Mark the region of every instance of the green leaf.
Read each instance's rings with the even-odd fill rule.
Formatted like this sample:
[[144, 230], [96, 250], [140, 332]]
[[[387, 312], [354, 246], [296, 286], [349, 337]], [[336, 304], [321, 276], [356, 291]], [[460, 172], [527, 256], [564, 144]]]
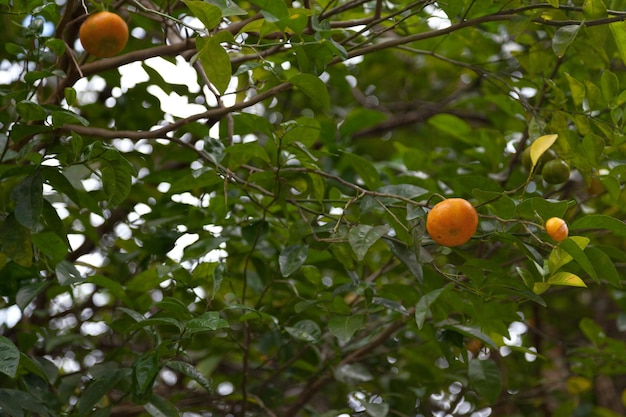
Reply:
[[[573, 260], [574, 258], [570, 253], [559, 245], [553, 249], [549, 256], [548, 261], [548, 271], [553, 274], [555, 273], [562, 267]], [[570, 237], [577, 245], [580, 251], [584, 250], [589, 243], [589, 239], [583, 237], [573, 236], [575, 237]], [[575, 248], [571, 250], [576, 251]]]
[[565, 55], [568, 48], [572, 43], [578, 34], [583, 25], [567, 25], [559, 28], [555, 34], [552, 40], [552, 48], [555, 53], [557, 57], [561, 58]]
[[365, 412], [368, 416], [373, 417], [386, 417], [389, 412], [389, 404], [383, 402], [379, 403], [369, 402], [363, 402], [362, 405], [364, 409], [365, 407]]
[[311, 148], [318, 139], [320, 135], [320, 124], [318, 120], [308, 117], [300, 117], [295, 120], [286, 122], [281, 125], [285, 128], [285, 132], [281, 138], [281, 145], [287, 145], [299, 142]]
[[370, 381], [374, 379], [374, 377], [368, 370], [364, 365], [357, 363], [350, 363], [346, 364], [340, 365], [334, 369], [333, 373], [335, 378], [339, 381], [348, 384], [358, 384]]
[[167, 361], [165, 365], [172, 370], [180, 372], [190, 378], [196, 382], [202, 387], [208, 391], [212, 390], [211, 384], [207, 377], [194, 366], [188, 363], [180, 361], [172, 360], [171, 361]]
[[[160, 326], [169, 326], [176, 327], [179, 331], [183, 331], [183, 327], [179, 321], [174, 318], [170, 317], [151, 317], [142, 320], [127, 327], [125, 329], [126, 332], [130, 332], [147, 327]], [[151, 334], [155, 332], [151, 332]]]
[[0, 241], [0, 246], [3, 252], [19, 265], [27, 268], [31, 266], [33, 261], [33, 250], [30, 230], [18, 222], [14, 214], [10, 214], [0, 226], [0, 235], [2, 238]]
[[146, 397], [151, 392], [153, 384], [160, 370], [159, 359], [156, 351], [150, 351], [136, 358], [132, 366], [133, 376], [132, 380], [133, 384], [133, 393], [137, 398], [142, 399]]
[[318, 324], [311, 320], [302, 320], [298, 322], [293, 326], [289, 326], [285, 327], [285, 331], [290, 335], [296, 339], [307, 342], [315, 343], [319, 341], [321, 337], [322, 333], [320, 328]]
[[434, 290], [428, 293], [421, 297], [416, 305], [415, 310], [415, 318], [418, 329], [421, 329], [430, 310], [430, 307], [437, 299], [443, 292], [451, 288], [453, 286], [450, 284], [444, 287]]
[[586, 97], [586, 92], [585, 85], [569, 74], [565, 73], [566, 78], [569, 84], [572, 98], [576, 106], [582, 106], [583, 102]]
[[149, 402], [144, 405], [144, 409], [153, 417], [179, 417], [179, 413], [175, 406], [170, 402], [164, 398], [156, 394], [152, 394]]
[[603, 328], [597, 324], [590, 318], [583, 318], [579, 324], [580, 329], [588, 340], [597, 346], [602, 346], [606, 342], [607, 336]]
[[236, 15], [246, 15], [249, 13], [240, 7], [232, 0], [203, 0], [206, 2], [213, 5], [219, 7], [222, 13], [222, 16], [226, 17]]
[[111, 295], [120, 300], [127, 306], [132, 306], [133, 304], [130, 298], [126, 293], [126, 291], [122, 285], [115, 281], [107, 277], [97, 274], [88, 277], [85, 281], [86, 282], [94, 284], [101, 288], [106, 289]]
[[199, 58], [203, 69], [209, 80], [221, 94], [224, 94], [230, 82], [232, 74], [232, 69], [229, 56], [225, 49], [221, 46], [219, 41], [213, 37], [207, 38], [197, 38], [198, 58]]
[[287, 277], [299, 269], [302, 264], [306, 261], [308, 254], [308, 245], [292, 245], [284, 248], [279, 255], [279, 266], [282, 277]]
[[220, 22], [222, 18], [222, 13], [221, 9], [217, 6], [208, 3], [202, 0], [184, 0], [184, 2], [189, 8], [194, 16], [200, 20], [207, 30], [210, 30], [216, 27]]
[[83, 278], [80, 273], [72, 263], [66, 260], [62, 260], [62, 261], [58, 263], [55, 269], [56, 276], [58, 281], [61, 286], [65, 286], [75, 284], [83, 281]]
[[600, 82], [602, 94], [603, 97], [609, 104], [612, 108], [614, 106], [613, 102], [619, 93], [619, 79], [616, 74], [612, 72], [608, 69], [606, 69], [601, 76]]
[[616, 218], [610, 216], [597, 214], [590, 214], [582, 217], [572, 223], [569, 227], [570, 231], [582, 229], [604, 229], [608, 230], [617, 236], [626, 237], [626, 223]]
[[15, 219], [24, 226], [32, 229], [38, 224], [43, 208], [43, 179], [40, 171], [38, 169], [34, 174], [26, 178], [13, 189], [12, 193], [12, 197], [15, 202]]
[[10, 377], [11, 378], [15, 378], [19, 363], [20, 359], [20, 353], [18, 348], [14, 345], [12, 341], [7, 338], [3, 336], [0, 336], [0, 372]]
[[69, 249], [65, 241], [55, 233], [51, 231], [46, 231], [32, 235], [32, 239], [33, 243], [40, 251], [51, 259], [53, 263], [57, 263], [66, 257]]
[[626, 22], [621, 21], [619, 22], [610, 23], [609, 26], [611, 32], [619, 53], [619, 55], [623, 63], [626, 64]]
[[343, 157], [347, 162], [357, 173], [361, 178], [367, 187], [372, 190], [382, 186], [378, 169], [368, 160], [358, 155], [347, 152], [343, 152]]
[[[311, 74], [302, 73], [294, 76], [289, 79], [289, 82], [300, 90], [308, 97], [309, 97], [314, 104], [324, 110], [330, 109], [330, 96], [326, 84], [317, 77]], [[275, 0], [268, 0], [273, 2]]]
[[563, 248], [568, 254], [572, 256], [576, 263], [582, 267], [582, 268], [594, 281], [599, 282], [596, 270], [588, 258], [584, 251], [589, 242], [588, 238], [577, 236], [573, 236], [560, 243], [559, 247]]
[[262, 12], [266, 19], [271, 22], [275, 22], [279, 20], [284, 19], [289, 17], [289, 11], [284, 1], [268, 0], [251, 0], [252, 3], [260, 7]]
[[487, 399], [490, 403], [494, 403], [498, 398], [502, 388], [501, 375], [497, 364], [492, 360], [485, 360], [473, 359], [469, 362], [468, 371], [469, 379], [471, 386], [475, 388], [478, 393]]
[[117, 369], [106, 373], [89, 384], [85, 390], [80, 395], [77, 407], [79, 415], [84, 416], [90, 415], [92, 410], [100, 400], [116, 386], [121, 380], [129, 375], [129, 369]]
[[[458, 117], [447, 113], [440, 113], [428, 119], [428, 123], [439, 130], [463, 141], [469, 141], [473, 133], [473, 130], [470, 125]], [[473, 144], [473, 139], [471, 141]]]
[[200, 316], [190, 320], [186, 323], [185, 328], [189, 331], [193, 332], [204, 331], [213, 331], [222, 328], [228, 328], [229, 326], [228, 322], [225, 319], [221, 318], [219, 312], [214, 311], [210, 311], [204, 313]]
[[104, 191], [111, 206], [116, 206], [125, 200], [130, 192], [132, 181], [132, 172], [126, 161], [122, 161], [122, 156], [117, 159], [99, 160], [101, 173], [101, 177]]
[[546, 283], [552, 285], [570, 286], [579, 287], [587, 287], [583, 280], [575, 274], [568, 272], [558, 272], [553, 275], [549, 277]]
[[354, 315], [350, 316], [336, 316], [331, 318], [328, 324], [330, 333], [338, 339], [341, 344], [347, 343], [360, 328], [363, 324], [364, 320], [364, 315]]
[[622, 286], [622, 282], [619, 274], [613, 262], [607, 254], [597, 247], [588, 247], [585, 251], [590, 261], [597, 272], [600, 279], [604, 279], [612, 285], [621, 288]]
[[423, 283], [423, 277], [424, 275], [422, 266], [417, 257], [415, 250], [413, 250], [406, 245], [393, 241], [389, 240], [388, 243], [394, 255], [403, 262], [403, 263], [411, 273], [415, 277], [419, 283]]
[[257, 158], [265, 162], [269, 163], [270, 159], [265, 149], [256, 142], [248, 142], [250, 143], [235, 144], [225, 149], [225, 153], [230, 155], [228, 162], [228, 167], [232, 169], [237, 169], [242, 165], [249, 162], [253, 158]]
[[21, 118], [27, 121], [43, 120], [48, 116], [48, 112], [41, 106], [31, 101], [24, 100], [16, 103], [16, 109]]
[[586, 20], [590, 20], [594, 19], [603, 18], [608, 16], [606, 5], [605, 5], [603, 0], [585, 0], [583, 3], [583, 15]]
[[356, 255], [358, 260], [363, 260], [370, 247], [389, 231], [389, 226], [385, 225], [377, 226], [363, 225], [359, 225], [350, 229], [348, 236], [349, 242]]
[[89, 126], [89, 121], [83, 117], [71, 111], [67, 110], [61, 110], [57, 111], [53, 111], [50, 113], [52, 121], [52, 127], [59, 128], [67, 124], [79, 124], [85, 126]]
[[22, 286], [18, 291], [16, 297], [16, 303], [23, 312], [27, 306], [43, 291], [51, 284], [45, 281]]
[[389, 299], [381, 297], [372, 297], [372, 304], [380, 305], [392, 311], [394, 311], [404, 315], [408, 315], [408, 312], [404, 306], [400, 303], [396, 301]]
[[356, 107], [350, 111], [343, 121], [340, 128], [340, 134], [344, 137], [349, 137], [355, 133], [360, 131], [368, 127], [377, 125], [386, 119], [387, 115], [381, 111], [360, 107]]
[[481, 341], [485, 344], [495, 349], [498, 349], [498, 347], [491, 337], [490, 337], [477, 328], [459, 324], [450, 324], [443, 327], [453, 330], [459, 333], [471, 338], [475, 338]]

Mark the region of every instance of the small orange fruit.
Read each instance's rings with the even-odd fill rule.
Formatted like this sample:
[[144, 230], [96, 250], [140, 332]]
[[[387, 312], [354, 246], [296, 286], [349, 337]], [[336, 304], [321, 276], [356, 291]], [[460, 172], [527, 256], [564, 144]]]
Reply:
[[100, 58], [112, 57], [120, 52], [125, 46], [128, 40], [129, 34], [128, 27], [125, 21], [118, 15], [114, 13], [104, 11], [90, 15], [82, 24], [79, 31], [79, 38], [84, 49], [90, 54]]
[[552, 217], [546, 221], [545, 226], [546, 231], [549, 236], [554, 240], [558, 242], [565, 240], [568, 236], [568, 228], [566, 223], [563, 219], [556, 217]]
[[467, 200], [460, 198], [451, 198], [442, 201], [435, 205], [428, 214], [426, 224], [426, 228], [431, 238], [436, 242], [442, 245], [451, 247], [461, 245], [465, 243], [473, 236], [477, 229], [478, 223], [478, 215], [476, 210]]

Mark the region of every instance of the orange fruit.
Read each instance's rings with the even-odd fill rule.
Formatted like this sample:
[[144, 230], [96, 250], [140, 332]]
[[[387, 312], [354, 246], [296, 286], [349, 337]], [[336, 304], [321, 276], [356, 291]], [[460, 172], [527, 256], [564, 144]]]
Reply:
[[449, 198], [438, 203], [432, 208], [427, 217], [426, 228], [431, 238], [436, 242], [442, 245], [451, 247], [461, 245], [467, 242], [475, 234], [478, 224], [478, 215], [476, 210], [467, 200], [460, 198]]
[[556, 217], [552, 217], [546, 221], [545, 226], [546, 231], [549, 236], [554, 240], [558, 242], [565, 240], [568, 236], [568, 228], [566, 223], [563, 219]]
[[128, 40], [129, 33], [127, 24], [120, 16], [114, 13], [104, 11], [90, 15], [82, 24], [79, 31], [79, 38], [84, 49], [90, 54], [100, 58], [111, 57], [119, 53], [125, 46]]

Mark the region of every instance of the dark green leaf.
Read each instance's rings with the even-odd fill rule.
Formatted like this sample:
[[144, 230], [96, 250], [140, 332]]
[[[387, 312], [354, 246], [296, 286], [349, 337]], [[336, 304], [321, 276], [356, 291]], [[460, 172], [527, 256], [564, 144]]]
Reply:
[[428, 293], [421, 297], [417, 304], [415, 308], [415, 316], [416, 322], [418, 329], [421, 329], [428, 314], [430, 310], [430, 306], [434, 303], [441, 294], [448, 289], [451, 288], [451, 284], [446, 286], [432, 291]]
[[192, 332], [205, 331], [213, 331], [222, 328], [226, 328], [230, 326], [227, 321], [220, 317], [219, 313], [215, 311], [211, 311], [202, 314], [198, 317], [191, 320], [185, 324], [186, 329]]
[[364, 321], [364, 316], [360, 315], [353, 315], [344, 317], [338, 316], [331, 318], [328, 324], [330, 333], [339, 339], [340, 343], [347, 343], [361, 327]]
[[186, 362], [178, 361], [173, 360], [166, 362], [166, 366], [173, 370], [180, 372], [190, 378], [196, 382], [201, 386], [208, 391], [211, 391], [212, 387], [210, 382], [205, 375], [192, 365]]
[[24, 226], [32, 229], [38, 224], [43, 208], [43, 179], [40, 171], [38, 169], [33, 175], [29, 176], [12, 190], [12, 197], [15, 202], [15, 219]]
[[403, 244], [390, 240], [389, 239], [388, 243], [394, 255], [403, 262], [403, 263], [417, 280], [418, 282], [423, 283], [423, 271], [422, 266], [417, 257], [414, 250]]
[[330, 98], [326, 84], [317, 77], [311, 74], [302, 73], [294, 76], [289, 79], [289, 82], [299, 89], [303, 93], [318, 107], [324, 110], [328, 110], [330, 107]]
[[133, 394], [138, 398], [143, 399], [151, 392], [153, 384], [157, 376], [160, 369], [158, 354], [154, 351], [150, 352], [147, 352], [137, 358], [132, 365], [133, 375]]
[[570, 231], [584, 229], [605, 229], [618, 236], [626, 237], [626, 223], [616, 218], [610, 216], [598, 214], [589, 214], [578, 219], [569, 226]]
[[492, 360], [486, 360], [473, 359], [469, 362], [468, 371], [470, 384], [476, 389], [476, 391], [492, 403], [495, 402], [498, 398], [502, 389], [502, 385], [500, 371], [497, 364]]
[[373, 190], [381, 187], [381, 183], [379, 171], [376, 168], [371, 162], [364, 158], [355, 154], [344, 151], [343, 156], [347, 162], [358, 174], [369, 189]]
[[3, 252], [21, 266], [29, 268], [32, 264], [33, 258], [33, 252], [31, 236], [29, 229], [20, 224], [16, 219], [15, 215], [10, 214], [0, 226], [0, 235], [2, 238], [0, 241], [0, 246]]
[[372, 304], [380, 305], [390, 310], [400, 313], [404, 315], [408, 315], [408, 311], [406, 309], [403, 305], [396, 301], [385, 298], [379, 297], [372, 297]]
[[16, 296], [16, 303], [23, 312], [25, 309], [35, 298], [38, 295], [48, 287], [51, 283], [44, 281], [27, 285], [24, 286], [19, 289]]
[[615, 265], [608, 255], [600, 249], [596, 247], [588, 247], [585, 251], [591, 263], [597, 272], [599, 278], [605, 280], [612, 285], [616, 287], [622, 287], [622, 283], [621, 278], [617, 270]]
[[300, 268], [301, 265], [306, 261], [308, 252], [308, 245], [292, 245], [284, 248], [279, 255], [279, 265], [282, 276], [285, 277], [289, 276]]
[[78, 402], [77, 409], [80, 416], [88, 416], [99, 401], [107, 394], [124, 378], [128, 376], [128, 369], [118, 369], [116, 370], [112, 370], [91, 382], [82, 393]]
[[156, 394], [152, 394], [149, 402], [144, 405], [144, 409], [153, 417], [179, 417], [179, 413], [175, 406], [170, 402], [164, 398]]
[[65, 286], [81, 282], [84, 280], [80, 273], [72, 263], [66, 260], [63, 260], [57, 264], [55, 270], [58, 281], [60, 285]]
[[350, 244], [356, 255], [358, 260], [363, 260], [369, 249], [373, 245], [389, 231], [389, 226], [385, 225], [379, 226], [359, 225], [350, 229], [348, 236]]
[[285, 327], [285, 331], [289, 334], [296, 339], [307, 342], [315, 343], [319, 341], [322, 333], [320, 328], [318, 324], [311, 320], [301, 320], [293, 326], [289, 326]]
[[19, 363], [20, 359], [20, 353], [18, 348], [7, 338], [3, 336], [0, 336], [0, 373], [3, 373], [11, 378], [15, 378]]

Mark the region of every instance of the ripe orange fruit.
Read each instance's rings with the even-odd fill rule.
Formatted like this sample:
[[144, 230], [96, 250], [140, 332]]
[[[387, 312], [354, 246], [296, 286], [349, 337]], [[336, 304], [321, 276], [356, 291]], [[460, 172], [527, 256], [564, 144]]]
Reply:
[[568, 228], [566, 223], [563, 219], [556, 217], [552, 217], [546, 221], [545, 228], [548, 235], [554, 240], [558, 242], [565, 240], [568, 236]]
[[467, 242], [475, 234], [478, 224], [478, 215], [476, 210], [467, 200], [460, 198], [449, 198], [438, 203], [432, 208], [427, 217], [426, 228], [431, 238], [436, 242], [442, 245], [451, 247], [461, 245]]
[[90, 15], [82, 24], [79, 31], [79, 38], [84, 49], [90, 54], [100, 58], [110, 57], [115, 55], [121, 51], [127, 43], [129, 34], [128, 27], [125, 21], [118, 15], [114, 13], [104, 11]]

